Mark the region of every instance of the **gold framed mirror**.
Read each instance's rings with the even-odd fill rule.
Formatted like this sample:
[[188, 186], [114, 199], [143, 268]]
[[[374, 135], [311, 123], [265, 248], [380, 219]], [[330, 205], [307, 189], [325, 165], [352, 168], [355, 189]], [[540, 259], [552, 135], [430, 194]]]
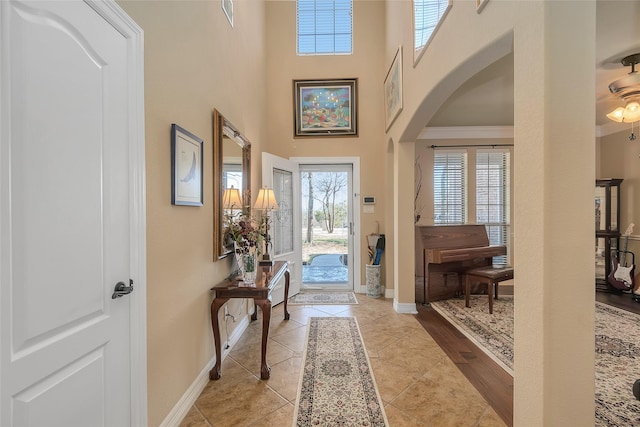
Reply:
[[[251, 142], [239, 132], [218, 110], [213, 109], [213, 160], [214, 182], [213, 189], [214, 211], [213, 229], [214, 261], [225, 257], [233, 251], [233, 245], [225, 241], [226, 222], [229, 217], [229, 213], [239, 213], [243, 210], [248, 213], [250, 209], [251, 197]], [[231, 188], [240, 190], [241, 206], [226, 206], [223, 198], [226, 190]]]

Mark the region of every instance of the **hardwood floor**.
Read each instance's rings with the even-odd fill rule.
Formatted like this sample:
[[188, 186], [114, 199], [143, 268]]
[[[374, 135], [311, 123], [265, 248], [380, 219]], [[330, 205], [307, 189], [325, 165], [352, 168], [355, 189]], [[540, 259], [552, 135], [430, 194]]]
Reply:
[[596, 301], [608, 304], [616, 307], [622, 309], [638, 314], [640, 314], [640, 303], [635, 302], [630, 294], [620, 293], [616, 293], [596, 292]]
[[[508, 426], [513, 426], [513, 378], [491, 359], [472, 342], [429, 306], [418, 305], [417, 319], [451, 359], [465, 376], [476, 388]], [[623, 294], [596, 292], [596, 300], [640, 315], [640, 304], [635, 302], [629, 294]]]
[[418, 312], [417, 319], [465, 376], [481, 394], [508, 426], [513, 426], [513, 378], [466, 337], [434, 310], [429, 306], [418, 305]]

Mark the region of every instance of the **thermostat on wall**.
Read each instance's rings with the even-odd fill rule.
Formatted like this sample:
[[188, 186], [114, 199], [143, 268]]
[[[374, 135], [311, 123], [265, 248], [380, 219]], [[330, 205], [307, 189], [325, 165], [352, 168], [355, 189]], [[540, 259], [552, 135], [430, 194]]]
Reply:
[[376, 204], [375, 203], [375, 196], [363, 196], [363, 204], [368, 205]]

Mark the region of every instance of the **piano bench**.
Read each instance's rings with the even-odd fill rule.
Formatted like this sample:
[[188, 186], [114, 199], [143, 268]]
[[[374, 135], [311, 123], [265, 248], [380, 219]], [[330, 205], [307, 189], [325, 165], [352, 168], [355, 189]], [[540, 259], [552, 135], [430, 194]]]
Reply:
[[470, 307], [469, 302], [470, 286], [473, 281], [487, 284], [489, 301], [489, 313], [493, 314], [493, 302], [494, 296], [497, 300], [498, 292], [498, 283], [507, 280], [513, 279], [514, 275], [513, 267], [509, 266], [486, 266], [471, 269], [464, 272], [465, 277], [464, 281], [465, 285], [465, 303], [466, 307]]

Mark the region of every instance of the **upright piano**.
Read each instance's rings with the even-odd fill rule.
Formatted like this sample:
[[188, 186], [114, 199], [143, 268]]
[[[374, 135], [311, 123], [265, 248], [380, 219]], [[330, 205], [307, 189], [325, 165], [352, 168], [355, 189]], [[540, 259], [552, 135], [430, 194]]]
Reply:
[[450, 225], [416, 226], [415, 247], [415, 294], [416, 302], [424, 304], [434, 301], [452, 298], [463, 293], [463, 283], [462, 278], [465, 270], [491, 264], [494, 256], [506, 255], [506, 245], [490, 245], [485, 225]]

